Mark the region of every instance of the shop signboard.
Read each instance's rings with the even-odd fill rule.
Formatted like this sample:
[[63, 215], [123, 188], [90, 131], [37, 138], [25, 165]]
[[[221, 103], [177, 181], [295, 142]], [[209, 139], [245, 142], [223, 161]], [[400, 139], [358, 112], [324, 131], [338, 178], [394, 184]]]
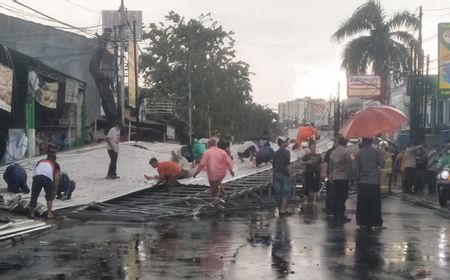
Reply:
[[347, 82], [347, 97], [359, 97], [366, 98], [379, 97], [381, 94], [381, 80], [380, 76], [374, 75], [349, 75]]
[[11, 112], [12, 94], [13, 72], [13, 70], [6, 66], [2, 64], [0, 64], [0, 109], [10, 112]]
[[446, 95], [450, 95], [450, 23], [439, 23], [438, 28], [438, 78], [439, 90], [440, 94]]
[[65, 103], [74, 103], [76, 104], [78, 99], [79, 83], [79, 82], [75, 80], [70, 78], [66, 78], [65, 87]]

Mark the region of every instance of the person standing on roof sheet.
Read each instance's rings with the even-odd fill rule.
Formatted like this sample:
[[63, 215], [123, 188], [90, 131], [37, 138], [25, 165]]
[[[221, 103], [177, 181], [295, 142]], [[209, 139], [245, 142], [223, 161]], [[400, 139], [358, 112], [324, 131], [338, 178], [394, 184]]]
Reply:
[[363, 138], [362, 143], [362, 147], [356, 155], [356, 179], [358, 183], [356, 218], [357, 225], [361, 227], [381, 227], [383, 224], [381, 208], [380, 175], [380, 168], [383, 168], [385, 164], [385, 156], [384, 151], [381, 151], [372, 147], [372, 139], [368, 138]]
[[317, 198], [317, 194], [320, 188], [320, 176], [322, 160], [321, 155], [316, 153], [316, 144], [314, 140], [310, 139], [308, 147], [310, 152], [303, 156], [301, 161], [301, 165], [305, 167], [305, 191], [304, 193], [306, 197], [309, 197], [308, 201], [315, 203]]
[[213, 137], [208, 140], [207, 149], [203, 155], [201, 161], [193, 175], [194, 179], [203, 169], [206, 169], [211, 192], [212, 198], [217, 199], [224, 195], [224, 190], [222, 185], [222, 181], [226, 175], [227, 171], [234, 177], [234, 174], [232, 162], [228, 154], [224, 150], [217, 148], [217, 139]]
[[115, 126], [110, 129], [105, 139], [107, 143], [107, 148], [108, 154], [110, 158], [110, 162], [108, 172], [106, 178], [107, 179], [116, 179], [120, 178], [117, 174], [117, 163], [119, 148], [121, 130], [123, 126], [121, 122], [117, 121]]
[[255, 155], [258, 150], [258, 145], [257, 140], [258, 139], [254, 138], [250, 141], [247, 141], [240, 145], [237, 152], [239, 158], [241, 162], [244, 162], [244, 158], [249, 158], [250, 161], [253, 161]]
[[337, 146], [335, 150], [331, 153], [330, 158], [330, 170], [331, 178], [333, 185], [332, 191], [334, 199], [334, 202], [331, 207], [333, 214], [335, 220], [339, 222], [348, 222], [352, 220], [345, 216], [345, 204], [348, 197], [348, 190], [349, 180], [351, 176], [353, 165], [353, 160], [351, 157], [351, 153], [346, 149], [347, 144], [347, 140], [340, 134], [337, 139]]
[[230, 140], [224, 139], [220, 139], [217, 144], [217, 147], [223, 150], [227, 153], [231, 160], [233, 160], [233, 156], [231, 154], [231, 147], [230, 149], [231, 144]]
[[43, 188], [45, 192], [45, 196], [47, 203], [47, 218], [50, 219], [54, 217], [52, 210], [53, 202], [55, 195], [55, 188], [59, 183], [60, 171], [60, 167], [56, 160], [56, 153], [50, 153], [47, 155], [47, 159], [39, 161], [36, 166], [32, 184], [31, 197], [29, 205], [30, 209], [30, 218], [35, 218], [35, 209], [37, 205], [37, 200], [39, 196], [42, 189]]
[[149, 163], [153, 168], [157, 169], [158, 175], [151, 176], [144, 174], [145, 179], [149, 180], [156, 179], [158, 180], [156, 185], [165, 184], [169, 192], [173, 191], [176, 183], [182, 174], [182, 170], [180, 165], [172, 161], [163, 161], [159, 162], [156, 158], [151, 158]]
[[298, 130], [294, 147], [293, 148], [294, 150], [298, 148], [302, 148], [302, 143], [304, 142], [308, 142], [309, 140], [313, 140], [315, 141], [320, 139], [320, 135], [318, 130], [314, 127], [314, 123], [310, 123], [312, 124], [306, 124]]
[[194, 139], [193, 142], [193, 155], [194, 163], [196, 164], [200, 163], [203, 154], [206, 150], [207, 149], [207, 145], [203, 143], [201, 143], [198, 139]]
[[292, 214], [288, 210], [288, 200], [292, 192], [291, 172], [289, 168], [290, 164], [290, 152], [286, 149], [289, 145], [289, 138], [282, 137], [278, 137], [277, 142], [279, 148], [274, 154], [272, 163], [273, 169], [273, 186], [276, 196], [277, 204], [280, 216]]
[[28, 194], [30, 191], [27, 184], [27, 174], [25, 170], [21, 165], [17, 164], [10, 164], [6, 169], [3, 175], [3, 179], [7, 184], [7, 188], [8, 192], [17, 193], [23, 193]]
[[179, 178], [179, 179], [183, 179], [192, 177], [193, 173], [193, 169], [191, 163], [190, 164], [186, 158], [182, 156], [181, 151], [176, 152], [172, 150], [171, 155], [171, 160], [176, 163], [179, 164], [182, 170], [180, 175]]
[[271, 145], [270, 141], [266, 141], [264, 145], [256, 152], [255, 157], [255, 166], [257, 167], [262, 163], [268, 163], [273, 160], [272, 159], [275, 152], [271, 146]]

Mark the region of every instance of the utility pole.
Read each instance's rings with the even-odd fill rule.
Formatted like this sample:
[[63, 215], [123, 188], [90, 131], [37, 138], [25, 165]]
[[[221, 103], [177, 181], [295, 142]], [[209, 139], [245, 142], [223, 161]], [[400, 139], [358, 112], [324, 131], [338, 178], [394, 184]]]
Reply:
[[337, 100], [335, 116], [334, 123], [334, 133], [335, 137], [337, 137], [339, 133], [340, 125], [341, 122], [340, 119], [340, 82], [338, 82], [337, 95]]
[[125, 60], [124, 62], [125, 49], [124, 36], [125, 38], [124, 29], [126, 17], [125, 19], [125, 13], [124, 0], [121, 0], [121, 5], [119, 9], [120, 21], [119, 29], [120, 51], [120, 74], [121, 78], [120, 89], [120, 110], [118, 116], [119, 116], [119, 120], [123, 122], [124, 120], [125, 104], [124, 100], [125, 92]]
[[191, 49], [189, 46], [188, 61], [188, 107], [189, 113], [188, 117], [189, 125], [189, 145], [192, 145], [192, 96], [191, 87], [192, 89], [191, 80], [191, 56], [190, 51], [191, 53]]
[[137, 60], [138, 54], [137, 50], [136, 29], [136, 20], [133, 20], [133, 42], [134, 54], [134, 58], [135, 86], [135, 95], [136, 93], [135, 100], [135, 104], [136, 124], [136, 132], [139, 132], [140, 128], [139, 127], [139, 122], [140, 106], [138, 90], [138, 58]]
[[424, 135], [426, 135], [427, 117], [427, 110], [429, 90], [429, 59], [430, 59], [429, 55], [427, 55], [426, 66], [426, 74], [424, 82], [424, 91], [423, 89], [424, 96], [423, 115], [423, 119]]
[[120, 70], [118, 60], [119, 46], [117, 42], [118, 42], [118, 30], [117, 26], [114, 26], [114, 39], [115, 43], [114, 54], [114, 65], [116, 72], [116, 88], [117, 108], [117, 117], [116, 121], [120, 120], [122, 119], [121, 102], [120, 93], [121, 81], [119, 73]]
[[418, 106], [419, 112], [418, 116], [419, 118], [416, 122], [416, 144], [419, 144], [425, 140], [424, 132], [422, 129], [422, 116], [423, 112], [422, 108], [423, 98], [423, 64], [424, 58], [423, 60], [422, 39], [422, 5], [419, 8], [419, 25], [418, 48], [417, 53], [418, 59], [417, 57], [418, 62], [417, 71], [417, 84], [415, 88], [416, 90], [416, 101]]

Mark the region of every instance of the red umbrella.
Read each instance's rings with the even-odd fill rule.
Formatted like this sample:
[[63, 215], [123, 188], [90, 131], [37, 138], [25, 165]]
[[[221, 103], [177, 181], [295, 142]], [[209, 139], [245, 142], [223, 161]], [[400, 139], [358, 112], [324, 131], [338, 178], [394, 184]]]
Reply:
[[389, 132], [393, 132], [401, 128], [408, 120], [404, 113], [397, 109], [389, 106], [373, 106], [361, 110], [356, 113], [348, 120], [344, 124], [340, 131], [343, 136], [348, 139], [350, 138], [365, 137], [371, 138], [383, 133]]

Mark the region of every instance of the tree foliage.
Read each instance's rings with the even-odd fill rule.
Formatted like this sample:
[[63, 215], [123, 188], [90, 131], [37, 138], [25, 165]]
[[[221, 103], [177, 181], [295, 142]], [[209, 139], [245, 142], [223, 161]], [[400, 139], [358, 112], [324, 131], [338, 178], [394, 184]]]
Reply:
[[344, 21], [333, 35], [332, 38], [340, 42], [347, 38], [352, 39], [346, 43], [342, 53], [342, 68], [346, 70], [349, 74], [364, 74], [368, 71], [386, 77], [390, 70], [394, 70], [392, 74], [398, 75], [409, 66], [409, 47], [415, 47], [417, 43], [412, 33], [418, 29], [419, 23], [418, 17], [408, 11], [398, 12], [389, 18], [378, 0], [369, 0], [354, 11], [351, 17]]
[[174, 12], [170, 12], [165, 18], [166, 22], [154, 23], [150, 24], [143, 36], [148, 45], [141, 57], [145, 84], [159, 97], [167, 98], [175, 102], [177, 117], [188, 123], [188, 90], [191, 85], [193, 112], [193, 127], [194, 135], [201, 137], [209, 136], [209, 116], [211, 120], [211, 131], [218, 130], [224, 134], [233, 135], [238, 138], [247, 137], [250, 126], [256, 125], [248, 122], [245, 118], [259, 119], [258, 125], [267, 128], [276, 117], [272, 112], [254, 104], [251, 96], [252, 88], [250, 80], [250, 72], [248, 63], [237, 60], [232, 31], [228, 32], [207, 14], [194, 19], [187, 20]]

